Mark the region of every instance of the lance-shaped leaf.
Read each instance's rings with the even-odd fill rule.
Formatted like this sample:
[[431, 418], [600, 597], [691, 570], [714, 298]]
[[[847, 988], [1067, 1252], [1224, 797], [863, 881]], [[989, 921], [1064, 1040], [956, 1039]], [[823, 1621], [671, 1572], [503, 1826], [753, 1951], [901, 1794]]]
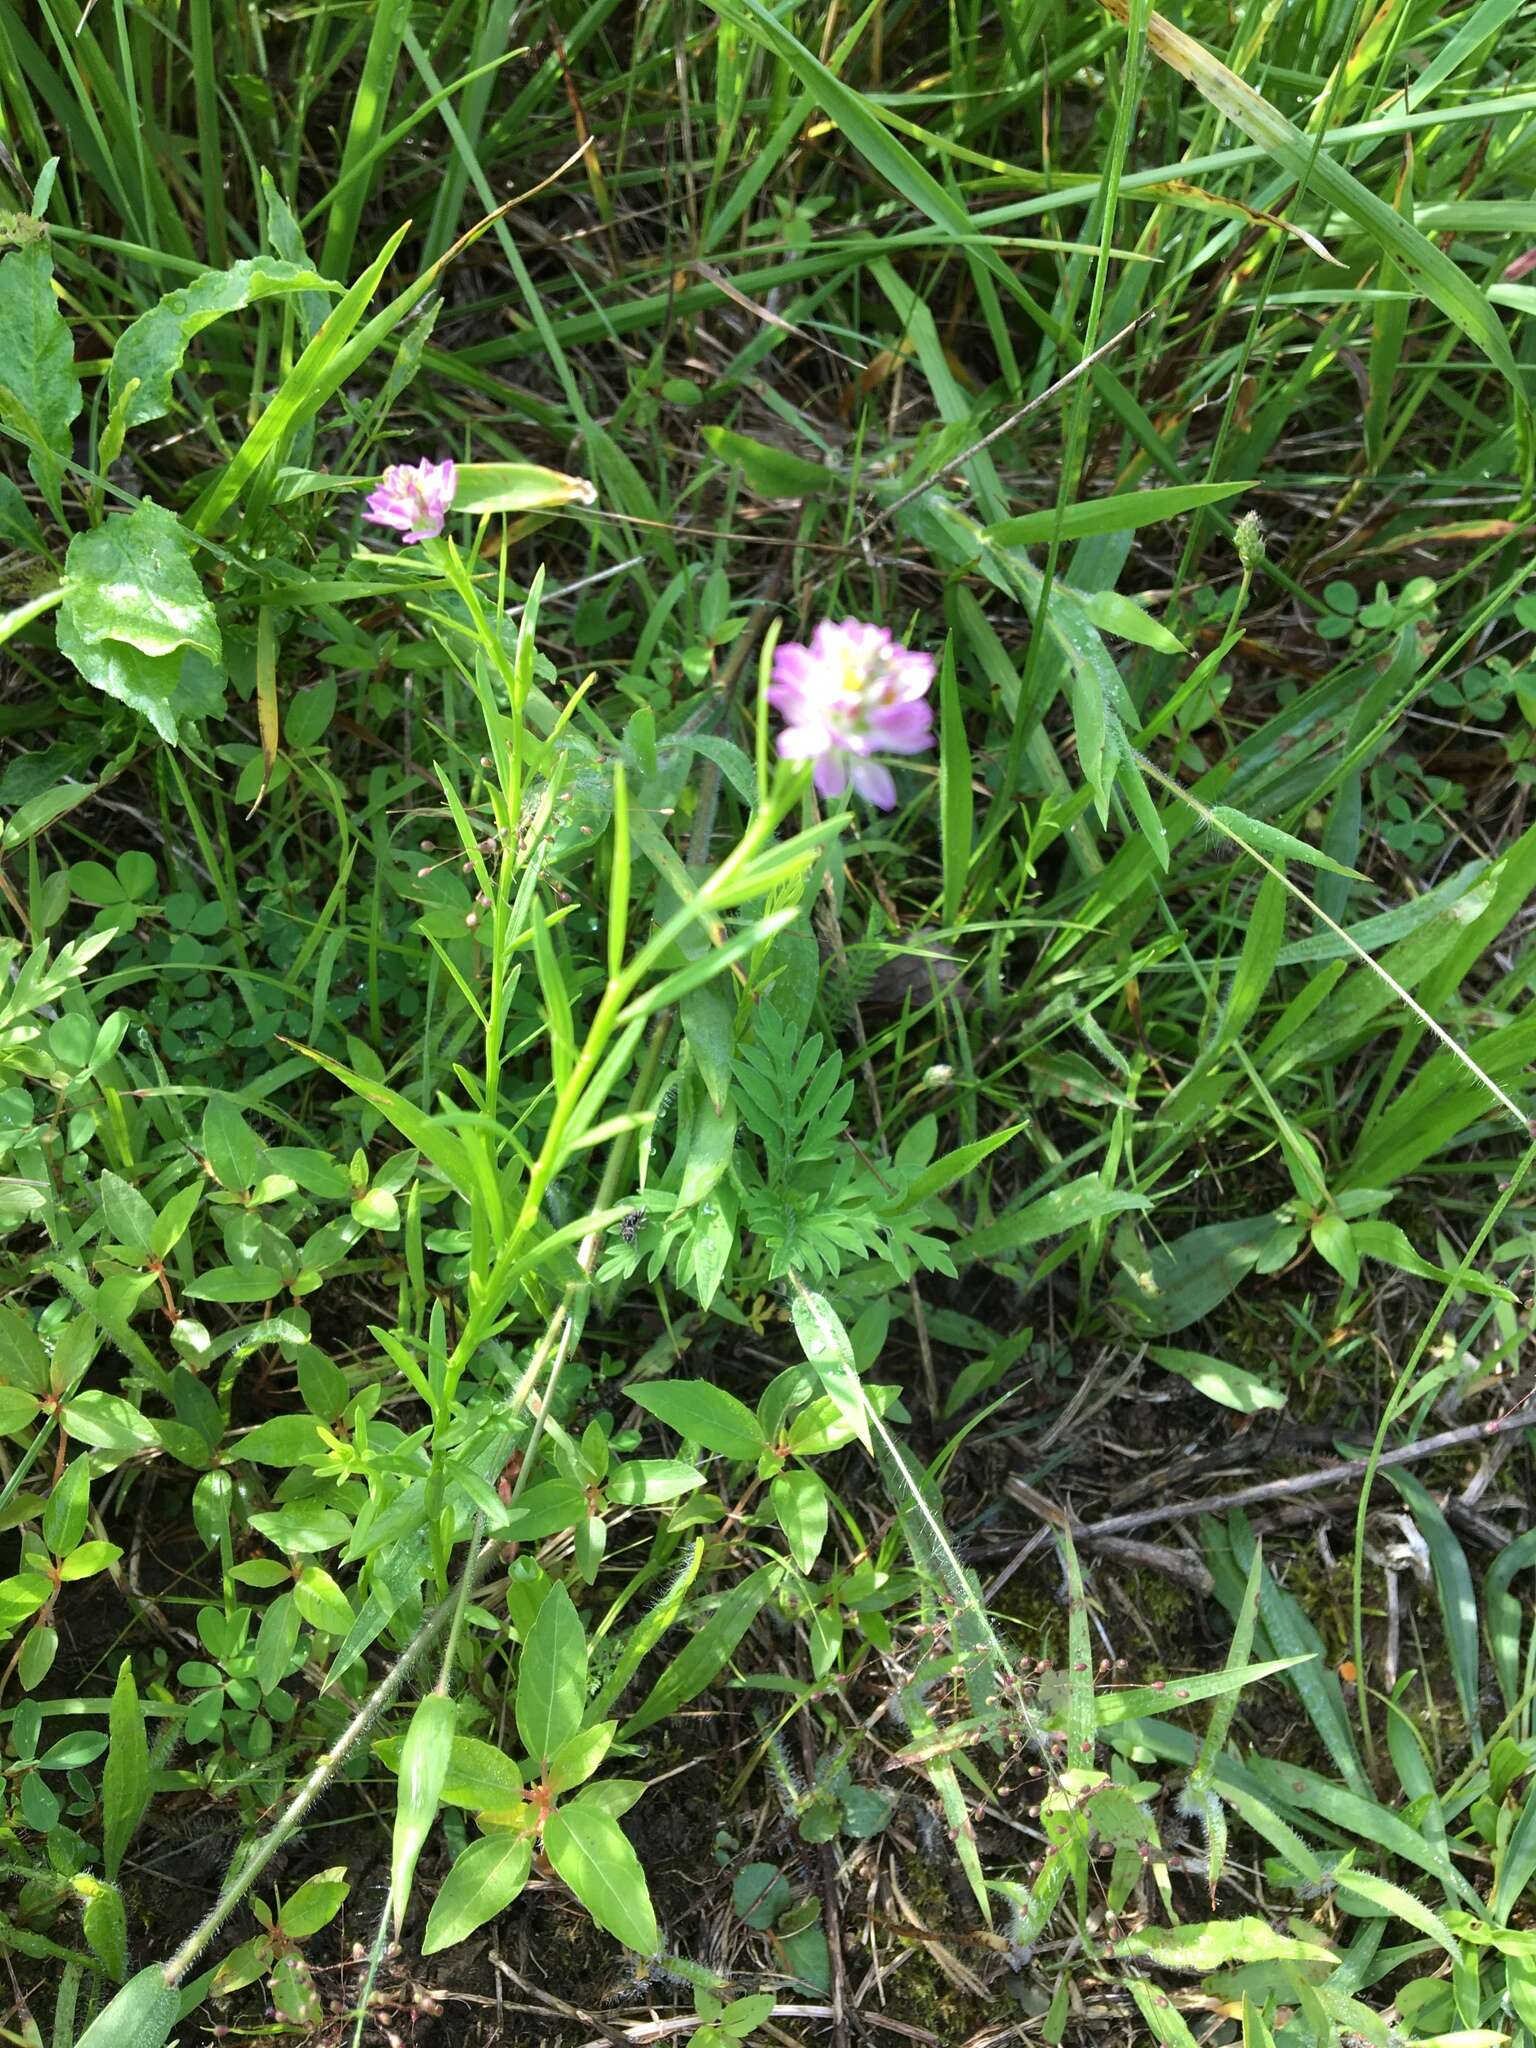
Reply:
[[391, 1877], [391, 1900], [397, 1929], [403, 1921], [417, 1861], [437, 1814], [452, 1754], [456, 1716], [456, 1704], [447, 1694], [433, 1693], [420, 1700], [402, 1745], [399, 1772], [398, 1802], [393, 1833]]
[[37, 242], [9, 253], [0, 264], [0, 422], [28, 443], [30, 473], [58, 515], [63, 468], [73, 449], [72, 423], [81, 411], [82, 399], [72, 337], [54, 295], [51, 254], [45, 242]]

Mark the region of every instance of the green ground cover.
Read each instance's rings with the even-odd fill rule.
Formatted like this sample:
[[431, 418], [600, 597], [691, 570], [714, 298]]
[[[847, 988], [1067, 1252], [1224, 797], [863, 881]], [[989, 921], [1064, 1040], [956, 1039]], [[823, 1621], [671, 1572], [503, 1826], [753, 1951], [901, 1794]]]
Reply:
[[321, 2043], [1159, 2043], [1161, 2048], [1536, 2044], [1536, 1699], [1530, 1391], [1536, 934], [1536, 521], [1536, 26], [1511, 0], [975, 6], [405, 1], [41, 0], [0, 12], [0, 1750], [0, 2041], [57, 2048], [284, 2037]]

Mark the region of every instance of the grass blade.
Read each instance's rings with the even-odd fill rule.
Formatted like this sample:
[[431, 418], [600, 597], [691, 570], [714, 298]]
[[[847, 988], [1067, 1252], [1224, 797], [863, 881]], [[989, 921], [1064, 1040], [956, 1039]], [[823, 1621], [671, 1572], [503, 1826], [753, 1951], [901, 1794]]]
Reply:
[[[1530, 500], [1534, 444], [1531, 407], [1507, 335], [1487, 297], [1443, 250], [1328, 155], [1325, 147], [1305, 136], [1277, 109], [1185, 31], [1154, 11], [1147, 21], [1148, 44], [1155, 54], [1194, 86], [1219, 112], [1290, 171], [1304, 191], [1309, 189], [1354, 220], [1382, 253], [1414, 278], [1439, 310], [1474, 343], [1505, 381], [1519, 425], [1523, 459], [1522, 498]], [[1099, 0], [1122, 23], [1130, 20], [1131, 0]]]

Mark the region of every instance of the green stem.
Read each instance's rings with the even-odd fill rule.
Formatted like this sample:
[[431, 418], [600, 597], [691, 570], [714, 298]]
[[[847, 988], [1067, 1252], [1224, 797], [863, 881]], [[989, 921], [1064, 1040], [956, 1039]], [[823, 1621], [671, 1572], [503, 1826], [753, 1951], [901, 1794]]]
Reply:
[[621, 973], [608, 981], [573, 1069], [560, 1093], [532, 1170], [521, 1209], [464, 1324], [453, 1357], [452, 1365], [461, 1369], [485, 1337], [500, 1310], [502, 1291], [538, 1219], [543, 1198], [565, 1159], [564, 1139], [630, 997], [682, 929], [726, 894], [744, 866], [762, 850], [785, 815], [798, 802], [810, 776], [808, 769], [784, 778], [770, 802], [751, 819], [740, 841], [687, 906], [663, 926]]
[[483, 1550], [484, 1514], [477, 1511], [473, 1521], [469, 1540], [470, 1561], [460, 1578], [454, 1601], [453, 1610], [435, 1691], [446, 1696], [448, 1692], [463, 1620], [478, 1573], [477, 1567]]

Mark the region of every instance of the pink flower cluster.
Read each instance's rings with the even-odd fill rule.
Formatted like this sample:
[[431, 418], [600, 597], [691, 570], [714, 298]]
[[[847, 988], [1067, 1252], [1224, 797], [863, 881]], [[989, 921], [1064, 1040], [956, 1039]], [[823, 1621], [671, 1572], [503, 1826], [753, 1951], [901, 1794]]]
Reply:
[[434, 538], [442, 532], [456, 492], [457, 470], [452, 458], [435, 464], [426, 460], [414, 465], [394, 465], [385, 469], [381, 485], [366, 501], [366, 515], [370, 520], [401, 532], [407, 544]]
[[776, 651], [768, 700], [786, 721], [776, 743], [781, 758], [813, 760], [813, 784], [821, 795], [834, 798], [849, 787], [881, 809], [892, 809], [898, 799], [890, 769], [870, 757], [878, 753], [919, 754], [932, 743], [932, 714], [926, 699], [935, 671], [931, 656], [904, 648], [882, 627], [852, 619], [819, 623], [808, 645], [787, 642]]

